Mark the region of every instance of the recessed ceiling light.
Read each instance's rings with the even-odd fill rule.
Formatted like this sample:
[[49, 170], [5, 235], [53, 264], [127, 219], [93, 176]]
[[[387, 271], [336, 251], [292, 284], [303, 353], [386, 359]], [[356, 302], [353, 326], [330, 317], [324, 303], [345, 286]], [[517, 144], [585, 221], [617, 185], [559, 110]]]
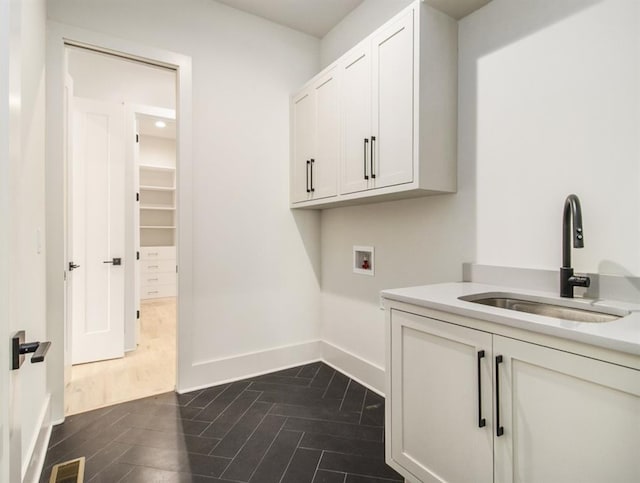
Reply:
[[155, 122], [155, 126], [158, 128], [164, 128], [166, 127], [166, 123], [163, 121], [159, 120]]

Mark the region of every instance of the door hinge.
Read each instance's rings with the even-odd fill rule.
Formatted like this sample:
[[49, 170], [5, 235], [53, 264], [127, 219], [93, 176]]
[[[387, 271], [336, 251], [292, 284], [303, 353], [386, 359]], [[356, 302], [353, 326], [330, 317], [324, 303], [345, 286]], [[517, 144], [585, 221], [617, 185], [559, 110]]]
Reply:
[[136, 253], [136, 260], [139, 260], [140, 258], [140, 253], [138, 250]]
[[139, 143], [139, 136], [136, 132], [136, 143]]
[[140, 319], [140, 310], [137, 310], [136, 313], [136, 319]]
[[136, 193], [136, 201], [139, 202], [139, 193]]

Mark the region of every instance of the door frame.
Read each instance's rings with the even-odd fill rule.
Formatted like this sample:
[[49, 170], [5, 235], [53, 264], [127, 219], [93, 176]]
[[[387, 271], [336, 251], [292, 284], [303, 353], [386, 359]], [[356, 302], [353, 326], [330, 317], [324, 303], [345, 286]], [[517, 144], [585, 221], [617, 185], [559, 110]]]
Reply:
[[53, 345], [48, 358], [47, 378], [51, 396], [51, 418], [54, 425], [64, 420], [64, 362], [66, 278], [67, 274], [65, 241], [67, 232], [65, 210], [67, 168], [64, 153], [64, 110], [65, 46], [71, 45], [175, 70], [176, 74], [176, 118], [178, 135], [176, 184], [177, 188], [177, 217], [181, 221], [176, 231], [177, 261], [180, 273], [178, 280], [177, 292], [180, 302], [177, 313], [176, 390], [181, 391], [181, 381], [186, 380], [186, 371], [190, 368], [188, 326], [179, 322], [192, 320], [193, 306], [192, 276], [193, 272], [192, 241], [193, 227], [192, 188], [192, 59], [188, 56], [64, 24], [49, 21], [47, 27], [46, 76], [46, 161], [45, 184], [46, 188], [47, 292], [47, 334]]

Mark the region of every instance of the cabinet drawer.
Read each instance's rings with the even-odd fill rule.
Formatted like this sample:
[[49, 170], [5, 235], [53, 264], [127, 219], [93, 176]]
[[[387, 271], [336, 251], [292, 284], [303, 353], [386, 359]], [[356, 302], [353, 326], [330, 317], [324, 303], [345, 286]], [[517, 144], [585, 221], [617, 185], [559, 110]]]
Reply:
[[156, 273], [160, 272], [175, 273], [176, 269], [176, 265], [174, 260], [159, 260], [155, 261], [151, 260], [142, 260], [140, 268], [142, 274], [149, 273]]
[[160, 272], [158, 273], [145, 273], [141, 274], [141, 278], [140, 282], [142, 286], [155, 286], [160, 285], [175, 284], [176, 280], [176, 276], [175, 273]]
[[141, 287], [141, 299], [149, 299], [174, 296], [176, 295], [176, 288], [175, 284], [160, 285], [154, 286], [145, 285]]
[[176, 248], [172, 246], [162, 246], [158, 247], [141, 247], [140, 254], [141, 260], [156, 260], [167, 259], [171, 260], [176, 258]]

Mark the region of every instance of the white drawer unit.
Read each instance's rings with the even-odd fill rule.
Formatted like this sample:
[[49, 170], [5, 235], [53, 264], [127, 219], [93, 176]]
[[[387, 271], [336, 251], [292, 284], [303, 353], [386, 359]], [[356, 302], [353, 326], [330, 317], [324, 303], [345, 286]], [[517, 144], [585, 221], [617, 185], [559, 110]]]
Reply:
[[166, 297], [171, 297], [176, 295], [176, 288], [175, 283], [168, 285], [162, 285], [152, 286], [146, 285], [141, 287], [141, 299], [150, 299]]
[[140, 277], [141, 299], [149, 299], [176, 296], [176, 250], [175, 246], [155, 246], [153, 247], [141, 247], [140, 258]]
[[144, 286], [166, 285], [175, 284], [175, 273], [143, 273], [141, 277], [141, 284]]
[[141, 270], [142, 274], [147, 273], [175, 273], [176, 267], [175, 259], [171, 260], [141, 260]]
[[173, 246], [165, 246], [163, 247], [141, 247], [140, 256], [141, 260], [176, 260], [176, 248]]

